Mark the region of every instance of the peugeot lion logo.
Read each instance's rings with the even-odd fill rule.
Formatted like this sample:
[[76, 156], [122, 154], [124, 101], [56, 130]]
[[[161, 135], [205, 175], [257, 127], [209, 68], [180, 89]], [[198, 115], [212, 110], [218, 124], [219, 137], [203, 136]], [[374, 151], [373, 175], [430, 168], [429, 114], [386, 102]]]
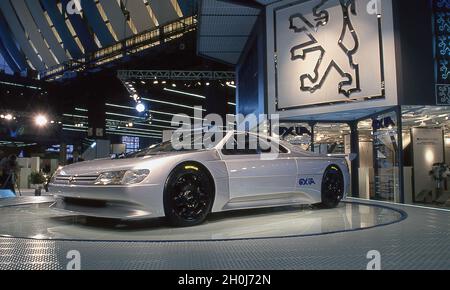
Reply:
[[76, 181], [75, 176], [71, 176], [68, 180], [68, 184], [72, 184]]
[[[330, 21], [330, 12], [324, 7], [328, 4], [328, 0], [322, 0], [319, 4], [314, 7], [312, 12], [315, 17], [314, 23], [310, 22], [303, 14], [299, 13], [290, 16], [290, 29], [297, 33], [301, 33], [305, 35], [305, 41], [291, 49], [291, 61], [305, 60], [308, 55], [318, 52], [320, 56], [317, 61], [313, 72], [300, 75], [301, 87], [301, 91], [308, 91], [312, 93], [322, 88], [327, 78], [334, 68], [342, 78], [338, 85], [338, 89], [339, 93], [345, 95], [348, 99], [353, 93], [361, 92], [360, 83], [360, 74], [359, 64], [355, 63], [354, 56], [357, 52], [359, 47], [359, 38], [353, 25], [351, 15], [356, 16], [356, 0], [340, 0], [339, 2], [342, 8], [343, 18], [343, 26], [336, 44], [340, 51], [346, 55], [346, 62], [340, 63], [331, 56], [319, 42], [317, 38], [318, 34], [322, 33], [322, 29], [327, 26]], [[347, 38], [348, 34], [351, 40], [347, 42], [343, 41]], [[327, 68], [321, 70], [322, 65]]]

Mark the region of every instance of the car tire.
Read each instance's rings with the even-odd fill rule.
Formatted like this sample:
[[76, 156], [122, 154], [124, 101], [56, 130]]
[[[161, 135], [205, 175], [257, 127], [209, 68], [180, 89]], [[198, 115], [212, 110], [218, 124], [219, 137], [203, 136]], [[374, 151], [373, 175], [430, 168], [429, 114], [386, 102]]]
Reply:
[[344, 178], [341, 170], [337, 166], [333, 165], [328, 167], [325, 171], [322, 182], [321, 191], [322, 202], [318, 206], [324, 209], [329, 209], [337, 207], [342, 199], [344, 195], [345, 186], [344, 185]]
[[166, 217], [171, 225], [177, 227], [188, 227], [198, 225], [204, 222], [211, 211], [213, 205], [215, 194], [215, 189], [213, 179], [207, 170], [201, 165], [194, 163], [186, 163], [175, 168], [169, 176], [165, 184], [164, 197], [164, 208]]

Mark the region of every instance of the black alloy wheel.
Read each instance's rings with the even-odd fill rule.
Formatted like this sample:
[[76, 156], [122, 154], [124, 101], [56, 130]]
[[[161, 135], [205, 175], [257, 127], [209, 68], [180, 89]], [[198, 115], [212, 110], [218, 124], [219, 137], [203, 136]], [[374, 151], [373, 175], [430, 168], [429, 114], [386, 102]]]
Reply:
[[172, 226], [184, 227], [193, 226], [203, 223], [206, 218], [211, 211], [214, 199], [214, 187], [212, 179], [205, 169], [198, 165], [183, 165], [178, 167], [172, 172], [167, 181], [164, 194], [164, 207], [166, 216]]
[[338, 206], [344, 195], [344, 178], [342, 173], [340, 169], [336, 166], [331, 166], [326, 169], [323, 179], [321, 191], [322, 201], [319, 205], [319, 207], [324, 208], [334, 208]]

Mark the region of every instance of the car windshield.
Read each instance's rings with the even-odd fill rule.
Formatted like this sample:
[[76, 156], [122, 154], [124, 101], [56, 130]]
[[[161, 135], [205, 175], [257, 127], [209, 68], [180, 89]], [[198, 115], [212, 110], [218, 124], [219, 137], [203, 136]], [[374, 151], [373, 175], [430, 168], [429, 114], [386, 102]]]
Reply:
[[214, 141], [209, 145], [208, 145], [203, 142], [205, 133], [200, 135], [202, 136], [191, 135], [195, 138], [191, 138], [191, 143], [184, 144], [183, 148], [178, 148], [181, 146], [173, 146], [172, 141], [168, 141], [157, 144], [152, 145], [145, 149], [126, 155], [125, 158], [137, 158], [154, 155], [159, 155], [166, 154], [174, 152], [188, 152], [209, 149], [213, 148], [220, 140]]

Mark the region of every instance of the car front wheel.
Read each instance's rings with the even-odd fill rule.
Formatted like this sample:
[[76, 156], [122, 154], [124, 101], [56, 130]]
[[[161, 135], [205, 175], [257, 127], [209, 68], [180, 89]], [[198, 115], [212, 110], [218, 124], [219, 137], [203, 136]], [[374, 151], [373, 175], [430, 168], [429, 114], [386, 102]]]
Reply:
[[164, 195], [164, 207], [166, 216], [171, 226], [184, 227], [194, 226], [203, 223], [206, 218], [211, 211], [214, 198], [214, 185], [211, 177], [205, 169], [198, 165], [185, 164], [178, 167], [171, 173], [166, 183]]

